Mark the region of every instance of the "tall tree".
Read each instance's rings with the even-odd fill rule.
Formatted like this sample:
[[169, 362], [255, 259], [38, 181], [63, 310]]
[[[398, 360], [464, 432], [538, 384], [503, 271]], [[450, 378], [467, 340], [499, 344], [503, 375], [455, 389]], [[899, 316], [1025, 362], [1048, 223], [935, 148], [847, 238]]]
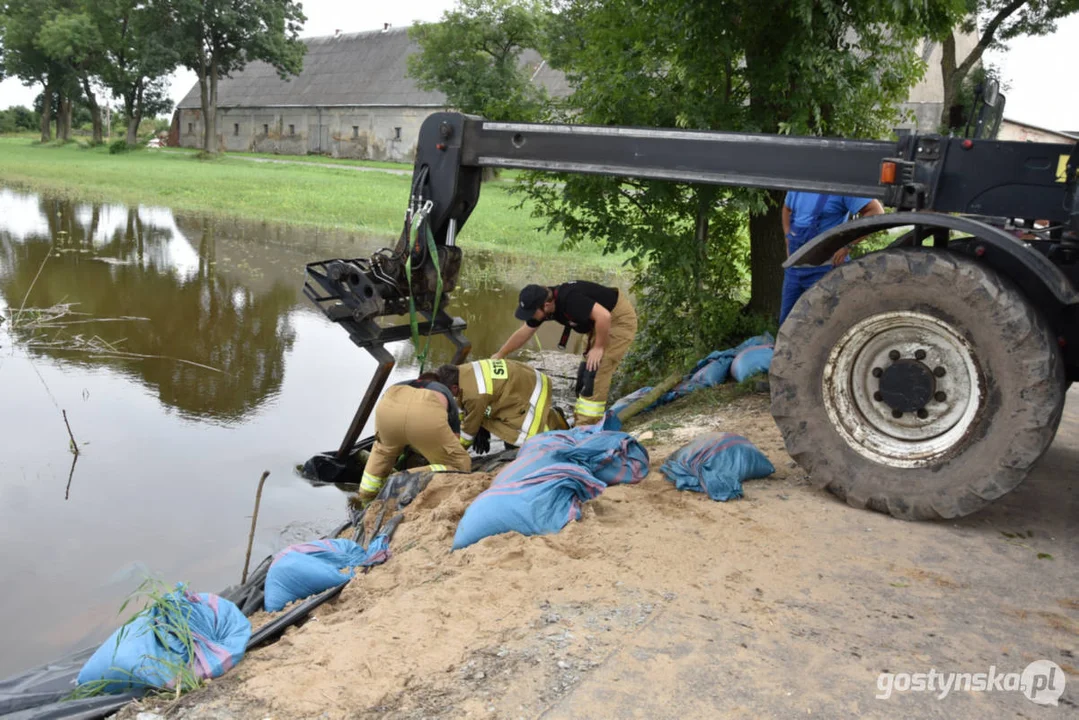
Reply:
[[1004, 49], [1009, 41], [1022, 36], [1043, 36], [1055, 31], [1057, 21], [1079, 11], [1079, 0], [964, 0], [965, 17], [957, 29], [964, 33], [980, 32], [976, 45], [968, 55], [961, 59], [957, 57], [956, 34], [950, 31], [936, 35], [942, 40], [941, 69], [944, 91], [941, 125], [948, 128], [951, 117], [962, 113], [956, 108], [964, 80], [978, 64], [988, 49]]
[[1, 43], [4, 47], [4, 66], [6, 75], [17, 77], [28, 87], [39, 83], [43, 86], [46, 98], [41, 115], [41, 142], [47, 142], [52, 139], [51, 131], [53, 96], [58, 93], [64, 83], [66, 72], [64, 68], [49, 57], [39, 45], [37, 38], [45, 19], [51, 15], [54, 9], [52, 0], [13, 0], [5, 2], [0, 0], [0, 27], [3, 37]]
[[290, 0], [160, 0], [156, 3], [160, 20], [169, 33], [171, 46], [177, 53], [181, 64], [198, 75], [204, 132], [203, 151], [216, 154], [218, 147], [216, 123], [218, 80], [242, 69], [248, 62], [259, 60], [272, 65], [283, 79], [300, 72], [306, 47], [297, 37], [305, 19], [301, 3]]
[[[899, 106], [925, 67], [915, 51], [917, 39], [955, 19], [946, 3], [881, 3], [874, 0], [715, 0], [706, 4], [689, 0], [568, 0], [552, 23], [547, 58], [566, 72], [573, 91], [563, 119], [575, 122], [812, 135], [883, 137], [899, 119]], [[715, 347], [728, 333], [750, 329], [739, 312], [748, 299], [749, 314], [774, 318], [778, 313], [785, 246], [779, 219], [781, 194], [659, 182], [567, 176], [563, 185], [535, 181], [530, 190], [540, 213], [572, 243], [592, 236], [647, 263], [650, 269], [641, 276], [642, 334], [652, 333], [641, 349], [652, 356], [651, 372], [664, 370], [661, 353], [684, 354], [670, 345]], [[739, 279], [749, 269], [749, 284]]]
[[55, 62], [65, 68], [69, 76], [64, 86], [68, 88], [61, 105], [62, 129], [60, 134], [65, 141], [70, 135], [70, 114], [72, 99], [73, 84], [78, 83], [82, 97], [90, 111], [92, 122], [92, 142], [100, 145], [103, 141], [102, 115], [93, 87], [95, 79], [105, 66], [102, 36], [90, 13], [94, 0], [78, 0], [57, 5], [55, 13], [46, 18], [37, 37], [38, 46]]
[[85, 0], [92, 5], [95, 21], [100, 29], [106, 61], [101, 74], [102, 80], [115, 96], [122, 100], [127, 123], [126, 142], [130, 145], [136, 144], [139, 124], [144, 117], [153, 117], [172, 108], [165, 97], [164, 78], [178, 65], [178, 54], [172, 43], [167, 27], [163, 24], [154, 2], [149, 4], [141, 0]]
[[524, 120], [538, 116], [547, 102], [544, 88], [530, 81], [534, 69], [524, 66], [519, 59], [523, 51], [538, 48], [549, 4], [543, 0], [461, 0], [458, 6], [444, 13], [439, 23], [416, 23], [410, 30], [410, 35], [420, 46], [421, 51], [408, 57], [408, 72], [421, 89], [443, 91], [450, 106], [467, 113], [475, 113], [492, 120]]

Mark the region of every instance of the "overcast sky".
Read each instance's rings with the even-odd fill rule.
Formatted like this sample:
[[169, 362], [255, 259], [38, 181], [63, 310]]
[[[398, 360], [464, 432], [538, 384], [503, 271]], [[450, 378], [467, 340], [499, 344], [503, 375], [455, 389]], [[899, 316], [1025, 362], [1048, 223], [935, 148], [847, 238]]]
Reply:
[[[1067, 81], [1070, 67], [1066, 59], [1074, 56], [1075, 46], [1079, 41], [1079, 15], [1074, 15], [1061, 22], [1055, 35], [1042, 38], [1023, 38], [1013, 42], [1008, 52], [993, 54], [986, 59], [1001, 67], [1006, 82], [1011, 86], [1007, 92], [1006, 117], [1055, 130], [1079, 131], [1079, 97]], [[307, 20], [302, 36], [332, 35], [338, 28], [344, 33], [378, 29], [388, 22], [396, 27], [411, 25], [414, 20], [437, 21], [443, 12], [454, 5], [453, 0], [393, 0], [384, 5], [375, 2], [343, 3], [338, 0], [304, 0], [303, 5]], [[40, 88], [26, 88], [16, 79], [8, 79], [0, 83], [0, 108], [16, 105], [31, 105]], [[194, 73], [182, 69], [172, 76], [170, 94], [174, 102], [182, 99], [196, 82]]]

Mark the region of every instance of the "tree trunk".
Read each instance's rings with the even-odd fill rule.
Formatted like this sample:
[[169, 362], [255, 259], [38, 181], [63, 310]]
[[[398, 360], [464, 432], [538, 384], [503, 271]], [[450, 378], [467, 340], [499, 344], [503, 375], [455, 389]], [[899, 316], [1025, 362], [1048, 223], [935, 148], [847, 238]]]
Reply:
[[212, 130], [211, 138], [212, 144], [210, 151], [214, 153], [218, 152], [217, 116], [218, 100], [218, 65], [215, 57], [211, 62], [210, 87], [210, 105], [211, 109], [210, 126]]
[[200, 74], [200, 92], [203, 117], [203, 152], [213, 154], [217, 152], [216, 121], [217, 85], [217, 65], [215, 60], [211, 59], [209, 69], [204, 62], [201, 69], [204, 71]]
[[[786, 260], [786, 244], [781, 221], [781, 211], [784, 193], [770, 190], [767, 194], [767, 208], [764, 214], [758, 215], [751, 214], [749, 219], [751, 294], [746, 310], [752, 313], [764, 315], [778, 320], [781, 303], [783, 275], [782, 263]], [[760, 69], [768, 67], [774, 60], [768, 57], [747, 53], [745, 57], [746, 75], [750, 91], [749, 104], [749, 115], [760, 133], [777, 133], [779, 128], [780, 109], [768, 101], [766, 71], [762, 77]]]
[[101, 109], [91, 88], [88, 78], [83, 77], [81, 80], [84, 92], [86, 96], [92, 119], [92, 144], [99, 145], [103, 143], [103, 126]]
[[203, 72], [199, 72], [200, 105], [202, 114], [203, 132], [203, 139], [202, 144], [203, 152], [208, 152], [207, 148], [209, 145], [209, 120], [210, 108], [209, 99], [208, 76]]
[[53, 88], [51, 79], [47, 79], [45, 83], [43, 94], [43, 101], [41, 117], [41, 142], [46, 143], [52, 140], [51, 128], [52, 116]]
[[953, 112], [952, 107], [955, 103], [962, 80], [958, 75], [956, 61], [956, 47], [954, 33], [950, 33], [944, 40], [942, 46], [941, 72], [943, 88], [943, 99], [940, 123], [941, 128], [950, 128], [952, 124]]
[[58, 120], [59, 125], [58, 130], [58, 138], [65, 142], [69, 141], [71, 134], [72, 100], [68, 97], [66, 93], [62, 93], [60, 97]]
[[128, 115], [126, 135], [125, 141], [127, 145], [134, 146], [138, 144], [138, 129], [141, 122], [141, 116], [137, 113], [133, 115]]
[[130, 107], [127, 111], [128, 121], [127, 137], [126, 141], [128, 145], [134, 145], [138, 143], [137, 132], [143, 116], [143, 101], [144, 85], [141, 79], [137, 85]]
[[133, 146], [137, 144], [137, 123], [133, 128], [132, 121], [136, 115], [136, 96], [137, 88], [130, 85], [126, 87], [122, 97], [124, 105], [124, 112], [126, 123], [126, 132], [125, 141], [128, 146]]
[[751, 253], [750, 261], [751, 281], [751, 297], [747, 310], [778, 319], [781, 302], [783, 275], [782, 263], [786, 260], [786, 246], [781, 221], [783, 192], [770, 191], [769, 195], [774, 204], [770, 204], [767, 212], [762, 215], [751, 215], [749, 222]]
[[703, 270], [706, 266], [708, 261], [709, 226], [711, 214], [716, 192], [713, 186], [700, 186], [697, 190], [698, 207], [695, 220], [696, 260], [694, 264], [695, 284], [698, 299], [703, 301]]

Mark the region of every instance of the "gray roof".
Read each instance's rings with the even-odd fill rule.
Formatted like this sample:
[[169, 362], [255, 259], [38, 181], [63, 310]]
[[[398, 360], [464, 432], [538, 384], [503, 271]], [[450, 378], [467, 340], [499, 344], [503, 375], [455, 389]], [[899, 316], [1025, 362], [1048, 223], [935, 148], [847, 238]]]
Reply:
[[[407, 28], [390, 29], [303, 39], [308, 48], [300, 75], [282, 81], [272, 66], [260, 61], [250, 63], [246, 68], [230, 77], [220, 79], [218, 87], [218, 107], [316, 106], [378, 106], [447, 107], [443, 93], [420, 90], [412, 79], [406, 77], [408, 56], [418, 51], [418, 45], [409, 38]], [[544, 85], [550, 93], [560, 97], [569, 93], [564, 75], [548, 66], [534, 50], [526, 50], [521, 57], [522, 64], [532, 70], [534, 82]], [[178, 108], [200, 108], [200, 94], [197, 82], [179, 104]]]

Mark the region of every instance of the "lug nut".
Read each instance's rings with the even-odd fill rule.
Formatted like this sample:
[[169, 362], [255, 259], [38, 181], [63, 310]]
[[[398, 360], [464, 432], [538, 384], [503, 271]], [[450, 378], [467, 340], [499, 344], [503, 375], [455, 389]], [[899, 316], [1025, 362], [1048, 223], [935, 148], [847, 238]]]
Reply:
[[928, 416], [928, 412], [925, 408], [921, 408], [916, 411], [917, 418], [921, 419], [926, 419]]
[[882, 392], [878, 391], [874, 393], [873, 398], [876, 401], [883, 401], [883, 397]]
[[937, 391], [934, 395], [934, 399], [938, 402], [945, 402], [947, 398], [946, 392], [941, 391]]
[[883, 372], [882, 368], [877, 367], [879, 368], [873, 368], [872, 373], [873, 377], [878, 378], [882, 377]]
[[934, 375], [939, 378], [946, 376], [946, 369], [941, 366], [937, 366], [933, 371]]
[[892, 411], [892, 416], [897, 419], [902, 418], [903, 414], [903, 412], [897, 409]]
[[892, 350], [889, 354], [889, 358], [893, 361], [898, 361], [901, 356], [899, 350]]
[[926, 352], [920, 349], [915, 352], [915, 359], [920, 361], [926, 359]]

